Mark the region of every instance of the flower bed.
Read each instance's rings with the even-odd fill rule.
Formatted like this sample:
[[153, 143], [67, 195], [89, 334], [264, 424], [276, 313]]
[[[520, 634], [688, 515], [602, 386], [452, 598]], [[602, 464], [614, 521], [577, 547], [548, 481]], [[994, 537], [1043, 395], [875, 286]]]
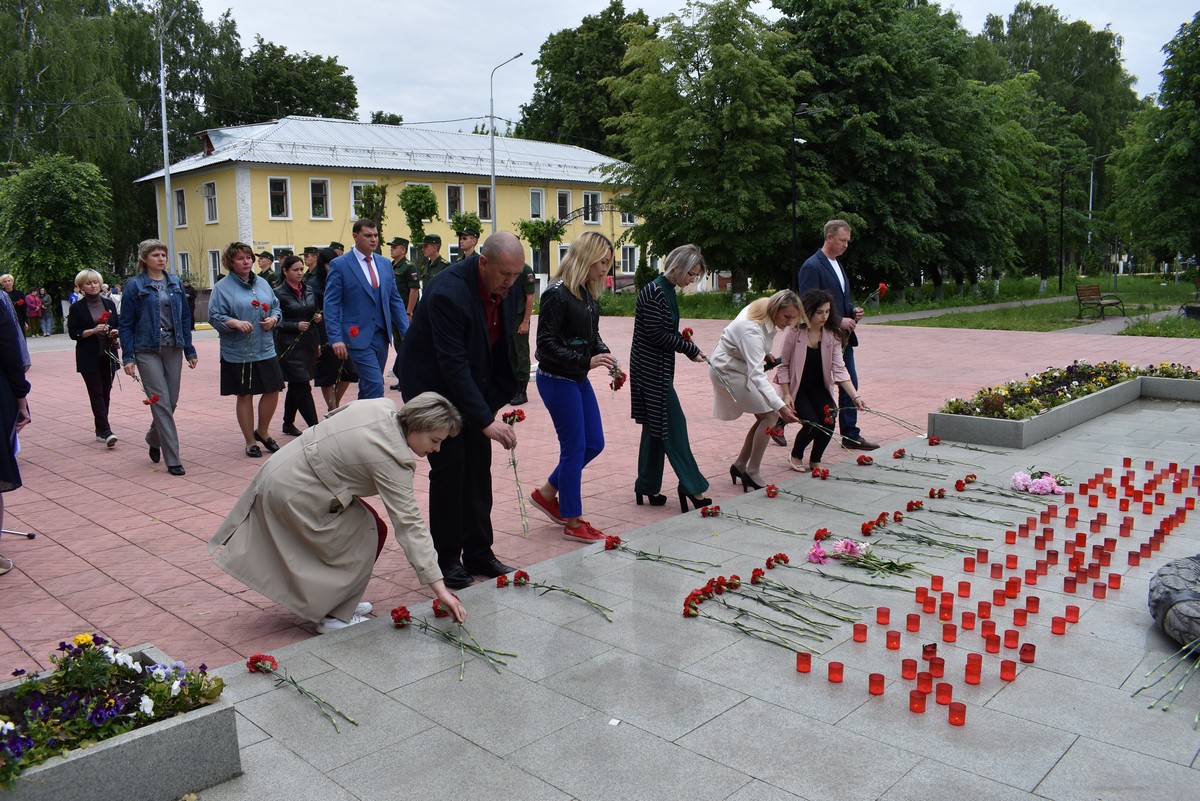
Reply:
[[234, 707], [218, 698], [222, 684], [202, 671], [190, 671], [148, 644], [117, 652], [99, 637], [83, 634], [62, 645], [63, 655], [54, 657], [58, 671], [0, 684], [0, 727], [0, 770], [13, 782], [0, 791], [5, 801], [47, 801], [121, 798], [136, 801], [161, 801], [206, 788], [241, 774]]

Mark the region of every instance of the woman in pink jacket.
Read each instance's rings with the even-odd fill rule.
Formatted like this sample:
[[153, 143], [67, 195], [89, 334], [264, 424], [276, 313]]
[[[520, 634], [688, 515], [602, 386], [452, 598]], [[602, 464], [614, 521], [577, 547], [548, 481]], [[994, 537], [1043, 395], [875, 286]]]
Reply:
[[[799, 321], [783, 333], [781, 345], [781, 364], [774, 377], [787, 406], [793, 409], [803, 426], [794, 439], [790, 462], [794, 470], [806, 472], [819, 467], [824, 451], [830, 440], [833, 426], [837, 418], [837, 386], [841, 387], [860, 411], [866, 408], [861, 396], [857, 394], [842, 358], [843, 343], [839, 316], [833, 309], [832, 296], [826, 290], [807, 291], [801, 298], [802, 315]], [[811, 441], [812, 447], [809, 462], [803, 463], [804, 451]]]

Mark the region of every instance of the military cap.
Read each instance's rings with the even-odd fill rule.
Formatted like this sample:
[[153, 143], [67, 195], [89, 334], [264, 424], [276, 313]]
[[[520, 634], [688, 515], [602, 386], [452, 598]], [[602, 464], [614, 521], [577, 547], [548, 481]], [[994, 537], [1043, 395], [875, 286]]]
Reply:
[[256, 255], [256, 258], [264, 258], [269, 259], [273, 261], [275, 257], [272, 253], [264, 250]]
[[402, 237], [396, 236], [389, 242], [389, 246], [396, 247], [398, 246], [407, 248], [409, 245], [409, 240]]
[[316, 246], [306, 246], [303, 250], [303, 255], [318, 254], [320, 249]]
[[345, 246], [341, 243], [336, 241], [332, 241], [329, 245], [330, 249], [340, 250], [344, 250]]
[[442, 245], [442, 240], [439, 234], [427, 234], [424, 238], [422, 245], [434, 244], [439, 245]]
[[472, 227], [466, 227], [456, 232], [458, 237], [468, 236], [472, 236], [477, 238], [480, 236], [480, 232]]

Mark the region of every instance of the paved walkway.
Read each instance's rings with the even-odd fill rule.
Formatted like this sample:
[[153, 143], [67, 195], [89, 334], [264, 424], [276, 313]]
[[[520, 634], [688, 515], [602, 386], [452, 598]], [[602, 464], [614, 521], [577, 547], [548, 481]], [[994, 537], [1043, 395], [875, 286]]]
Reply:
[[[199, 369], [186, 373], [179, 415], [187, 477], [175, 478], [148, 461], [140, 439], [148, 415], [131, 383], [115, 394], [114, 428], [123, 439], [111, 452], [91, 437], [86, 396], [65, 339], [34, 340], [32, 422], [22, 439], [23, 490], [7, 494], [6, 527], [40, 532], [32, 542], [4, 537], [1, 551], [18, 566], [0, 581], [0, 665], [40, 667], [61, 638], [94, 629], [125, 645], [149, 641], [190, 664], [222, 665], [241, 717], [246, 776], [202, 797], [394, 798], [399, 785], [412, 797], [619, 798], [833, 798], [984, 797], [1116, 798], [1189, 797], [1200, 777], [1192, 769], [1200, 739], [1189, 727], [1199, 688], [1190, 689], [1176, 715], [1151, 715], [1126, 697], [1129, 684], [1169, 651], [1144, 614], [1145, 579], [1162, 558], [1129, 572], [1125, 589], [1108, 605], [1080, 599], [1089, 617], [1065, 651], [1045, 632], [1048, 614], [1038, 619], [1039, 662], [1009, 692], [993, 677], [978, 688], [960, 687], [969, 704], [967, 729], [948, 729], [940, 706], [919, 719], [905, 710], [906, 687], [894, 675], [898, 656], [873, 645], [856, 651], [844, 629], [818, 650], [844, 655], [851, 680], [835, 689], [816, 673], [797, 678], [784, 652], [677, 614], [683, 596], [699, 577], [564, 542], [558, 530], [532, 517], [530, 537], [522, 537], [510, 467], [498, 451], [495, 460], [497, 554], [544, 579], [575, 587], [618, 610], [611, 626], [564, 598], [478, 585], [462, 593], [480, 642], [521, 654], [501, 678], [472, 663], [460, 685], [456, 652], [412, 632], [392, 632], [382, 620], [326, 638], [313, 638], [311, 626], [215, 570], [203, 545], [260, 462], [243, 457], [230, 402], [217, 394], [216, 340], [201, 336]], [[919, 424], [944, 398], [1077, 359], [1200, 363], [1200, 341], [868, 326], [857, 354], [864, 395], [875, 408]], [[628, 418], [628, 398], [600, 391], [608, 447], [586, 473], [585, 514], [596, 527], [631, 538], [638, 547], [701, 558], [742, 573], [777, 549], [802, 554], [805, 541], [631, 502], [639, 430]], [[1084, 478], [1131, 457], [1197, 464], [1199, 435], [1194, 410], [1143, 402], [1028, 451], [996, 456], [944, 449], [935, 455], [979, 465], [971, 469], [995, 484], [1033, 463]], [[697, 457], [722, 508], [800, 528], [858, 524], [836, 514], [741, 494], [726, 481], [746, 425], [712, 421], [711, 390], [703, 368], [681, 360], [676, 377]], [[270, 651], [312, 687], [359, 716], [363, 726], [333, 738], [316, 712], [237, 665], [250, 653]], [[527, 489], [543, 479], [557, 456], [552, 427], [535, 393], [518, 433], [521, 480]], [[378, 562], [367, 596], [381, 612], [399, 603], [422, 609], [428, 599], [393, 543]], [[830, 481], [817, 487], [837, 503], [867, 512], [899, 506], [914, 493]], [[808, 578], [801, 582], [814, 591], [907, 610], [904, 598]], [[881, 461], [899, 444], [924, 453], [924, 446], [899, 426], [866, 414], [863, 432], [885, 443]], [[764, 468], [768, 480], [812, 492], [813, 482], [786, 469], [786, 450], [771, 447]], [[617, 354], [628, 353], [632, 319], [604, 318], [602, 332]], [[883, 699], [867, 699], [863, 675], [885, 664], [892, 684]], [[1173, 557], [1197, 552], [1193, 519], [1167, 552]], [[723, 321], [689, 321], [701, 343], [716, 342]], [[831, 450], [826, 462], [839, 477], [856, 471], [848, 454]], [[1000, 548], [996, 525], [965, 525]]]

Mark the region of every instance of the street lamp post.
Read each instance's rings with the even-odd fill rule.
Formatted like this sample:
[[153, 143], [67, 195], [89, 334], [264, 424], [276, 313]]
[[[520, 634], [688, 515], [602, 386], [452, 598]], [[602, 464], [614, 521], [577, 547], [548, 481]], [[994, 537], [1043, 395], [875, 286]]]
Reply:
[[[160, 59], [160, 109], [162, 132], [162, 145], [164, 170], [164, 205], [168, 252], [173, 260], [178, 258], [175, 253], [174, 238], [173, 199], [171, 183], [171, 167], [169, 158], [168, 127], [166, 109], [166, 101], [164, 43], [166, 29], [178, 14], [178, 10], [173, 11], [164, 21], [163, 15], [164, 7], [160, 2], [157, 18], [159, 55]], [[169, 260], [167, 266], [168, 272], [174, 272]]]
[[792, 191], [791, 272], [794, 280], [798, 268], [797, 241], [797, 218], [798, 196], [797, 161], [797, 144], [802, 144], [806, 141], [799, 138], [797, 131], [797, 120], [802, 117], [812, 116], [827, 111], [822, 108], [810, 108], [807, 103], [801, 103], [796, 108], [792, 115], [791, 170], [792, 176]]
[[490, 107], [489, 114], [489, 130], [491, 165], [490, 201], [491, 205], [491, 227], [493, 235], [497, 230], [497, 221], [498, 207], [496, 193], [495, 138], [494, 89], [494, 74], [501, 67], [524, 55], [522, 51], [493, 68], [489, 78]]

